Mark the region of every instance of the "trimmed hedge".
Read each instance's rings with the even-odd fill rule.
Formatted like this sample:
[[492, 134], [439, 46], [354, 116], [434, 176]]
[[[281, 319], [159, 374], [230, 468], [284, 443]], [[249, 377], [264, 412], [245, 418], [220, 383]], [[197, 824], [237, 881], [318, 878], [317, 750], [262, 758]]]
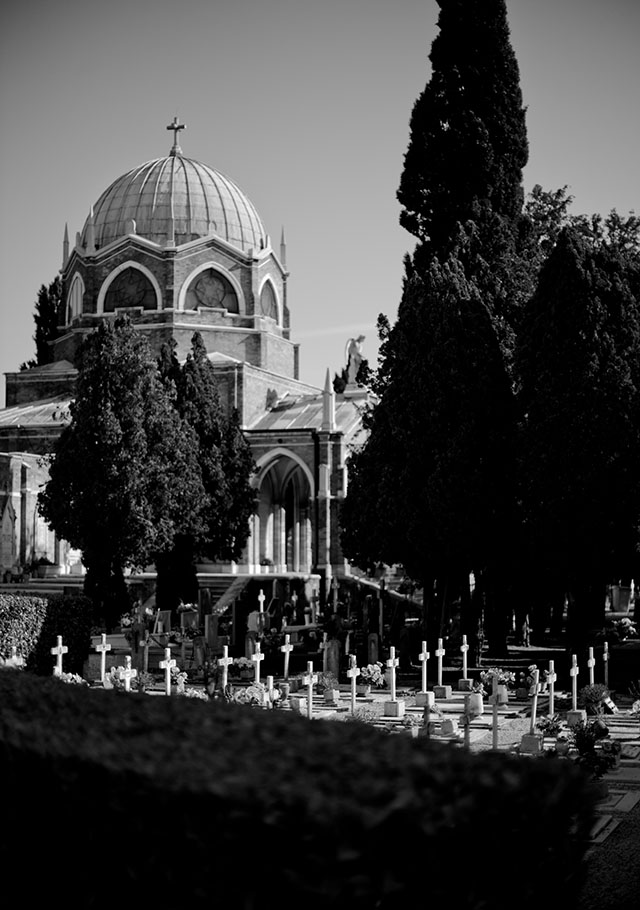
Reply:
[[58, 635], [63, 637], [63, 645], [69, 648], [63, 659], [64, 671], [81, 674], [91, 646], [92, 601], [84, 595], [51, 595], [44, 597], [29, 595], [0, 594], [0, 657], [10, 657], [14, 645], [30, 671], [45, 676], [52, 675], [55, 662], [50, 650], [56, 645]]
[[501, 753], [469, 753], [461, 748], [398, 735], [392, 737], [359, 722], [342, 723], [223, 703], [89, 689], [4, 668], [0, 673], [0, 772], [4, 790], [0, 850], [6, 869], [22, 867], [27, 855], [35, 870], [23, 887], [31, 902], [50, 900], [54, 884], [66, 906], [109, 909], [120, 902], [180, 910], [194, 902], [243, 908], [393, 910], [440, 901], [458, 907], [531, 910], [547, 903], [550, 892], [559, 903], [574, 907], [584, 880], [584, 861], [597, 800], [583, 771], [559, 759], [529, 759]]

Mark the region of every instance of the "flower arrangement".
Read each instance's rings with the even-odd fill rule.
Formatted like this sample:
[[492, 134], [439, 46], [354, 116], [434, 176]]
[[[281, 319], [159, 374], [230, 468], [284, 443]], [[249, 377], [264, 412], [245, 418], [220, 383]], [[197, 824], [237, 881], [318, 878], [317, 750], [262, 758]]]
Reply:
[[378, 660], [372, 663], [360, 668], [360, 682], [367, 686], [375, 686], [379, 689], [386, 685], [386, 681], [384, 677], [384, 673], [381, 661]]
[[562, 723], [558, 714], [543, 716], [536, 721], [536, 725], [540, 733], [549, 737], [557, 736], [562, 731]]
[[624, 617], [613, 621], [612, 625], [615, 632], [621, 642], [628, 638], [637, 637], [637, 625], [627, 617]]
[[88, 686], [89, 684], [83, 677], [77, 674], [67, 672], [63, 672], [56, 677], [65, 683], [79, 685]]
[[185, 687], [182, 692], [177, 693], [188, 698], [195, 698], [209, 702], [209, 696], [205, 690], [198, 689], [191, 687]]
[[185, 690], [185, 687], [188, 677], [187, 671], [182, 671], [177, 667], [171, 667], [171, 684], [176, 686], [178, 694], [184, 694]]
[[604, 739], [607, 734], [601, 731], [598, 720], [588, 722], [581, 721], [571, 727], [569, 731], [571, 745], [576, 753], [575, 761], [586, 769], [596, 780], [600, 780], [606, 772], [617, 764], [619, 753], [616, 749], [620, 745], [610, 740], [605, 748]]
[[317, 684], [318, 690], [321, 693], [328, 690], [335, 690], [339, 689], [339, 682], [337, 678], [333, 673], [327, 672], [325, 672], [318, 674], [318, 680]]
[[177, 608], [178, 613], [187, 612], [197, 612], [198, 608], [196, 604], [192, 603], [183, 603], [181, 601]]
[[120, 617], [119, 622], [121, 629], [126, 629], [130, 628], [133, 624], [133, 618], [130, 612], [124, 612]]
[[516, 680], [515, 673], [495, 667], [490, 667], [485, 670], [480, 672], [480, 679], [482, 683], [486, 688], [491, 690], [493, 686], [493, 681], [496, 677], [498, 685], [505, 685], [510, 686], [514, 684]]
[[586, 710], [588, 714], [594, 714], [598, 715], [603, 713], [603, 701], [611, 695], [608, 689], [603, 683], [593, 683], [595, 684], [583, 686], [578, 692], [578, 704]]

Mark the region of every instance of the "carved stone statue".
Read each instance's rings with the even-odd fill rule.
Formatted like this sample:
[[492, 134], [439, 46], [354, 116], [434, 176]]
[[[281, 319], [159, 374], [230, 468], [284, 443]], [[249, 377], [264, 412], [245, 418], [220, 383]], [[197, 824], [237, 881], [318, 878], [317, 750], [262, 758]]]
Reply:
[[360, 335], [356, 338], [350, 338], [347, 344], [346, 350], [347, 370], [347, 385], [355, 384], [358, 372], [363, 359], [362, 352], [362, 343], [365, 339], [365, 335]]

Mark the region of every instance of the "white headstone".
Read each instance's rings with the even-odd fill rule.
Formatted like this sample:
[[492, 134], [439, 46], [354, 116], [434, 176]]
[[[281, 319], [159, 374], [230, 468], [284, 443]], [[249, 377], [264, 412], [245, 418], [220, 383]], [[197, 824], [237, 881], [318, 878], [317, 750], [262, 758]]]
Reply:
[[570, 671], [570, 675], [572, 679], [572, 710], [577, 711], [577, 677], [579, 673], [579, 669], [577, 665], [577, 657], [574, 653], [572, 656], [572, 665]]
[[390, 656], [385, 665], [390, 669], [391, 697], [392, 702], [396, 702], [396, 669], [399, 665], [399, 661], [395, 656], [395, 647], [390, 645]]
[[57, 645], [51, 649], [51, 654], [56, 656], [56, 663], [52, 674], [59, 677], [63, 671], [63, 665], [62, 658], [64, 654], [68, 653], [68, 647], [62, 645], [62, 636], [57, 636]]
[[422, 665], [422, 684], [421, 693], [427, 693], [427, 663], [430, 655], [427, 649], [427, 641], [422, 641], [422, 650], [419, 655], [419, 659]]
[[[288, 680], [289, 676], [289, 655], [292, 650], [294, 646], [290, 643], [290, 634], [286, 632], [285, 637], [285, 643], [279, 648], [284, 654], [284, 681]], [[292, 598], [296, 596], [295, 593]]]
[[443, 658], [445, 653], [445, 649], [443, 647], [443, 641], [440, 637], [438, 640], [438, 647], [435, 653], [438, 659], [438, 686], [442, 687], [443, 671]]
[[356, 658], [354, 655], [350, 655], [350, 666], [347, 672], [347, 676], [351, 681], [351, 708], [352, 714], [355, 713], [356, 705], [356, 679], [360, 674], [360, 670], [356, 664]]
[[462, 653], [462, 658], [463, 678], [466, 679], [468, 678], [468, 664], [467, 655], [469, 648], [467, 641], [467, 636], [463, 634], [462, 639], [462, 644], [460, 649]]
[[259, 640], [255, 646], [255, 650], [250, 659], [255, 663], [255, 681], [258, 685], [260, 682], [260, 662], [265, 659], [265, 655], [261, 653], [261, 646]]

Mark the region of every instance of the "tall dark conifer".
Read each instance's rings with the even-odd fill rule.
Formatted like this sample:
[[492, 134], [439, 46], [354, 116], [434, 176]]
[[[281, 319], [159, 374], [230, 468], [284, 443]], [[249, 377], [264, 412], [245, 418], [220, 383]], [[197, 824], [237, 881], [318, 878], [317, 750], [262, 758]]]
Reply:
[[47, 286], [43, 284], [39, 290], [35, 307], [34, 320], [36, 328], [33, 336], [36, 346], [36, 358], [20, 365], [22, 370], [51, 363], [53, 359], [51, 343], [59, 335], [59, 326], [65, 322], [62, 312], [62, 282], [59, 275]]

